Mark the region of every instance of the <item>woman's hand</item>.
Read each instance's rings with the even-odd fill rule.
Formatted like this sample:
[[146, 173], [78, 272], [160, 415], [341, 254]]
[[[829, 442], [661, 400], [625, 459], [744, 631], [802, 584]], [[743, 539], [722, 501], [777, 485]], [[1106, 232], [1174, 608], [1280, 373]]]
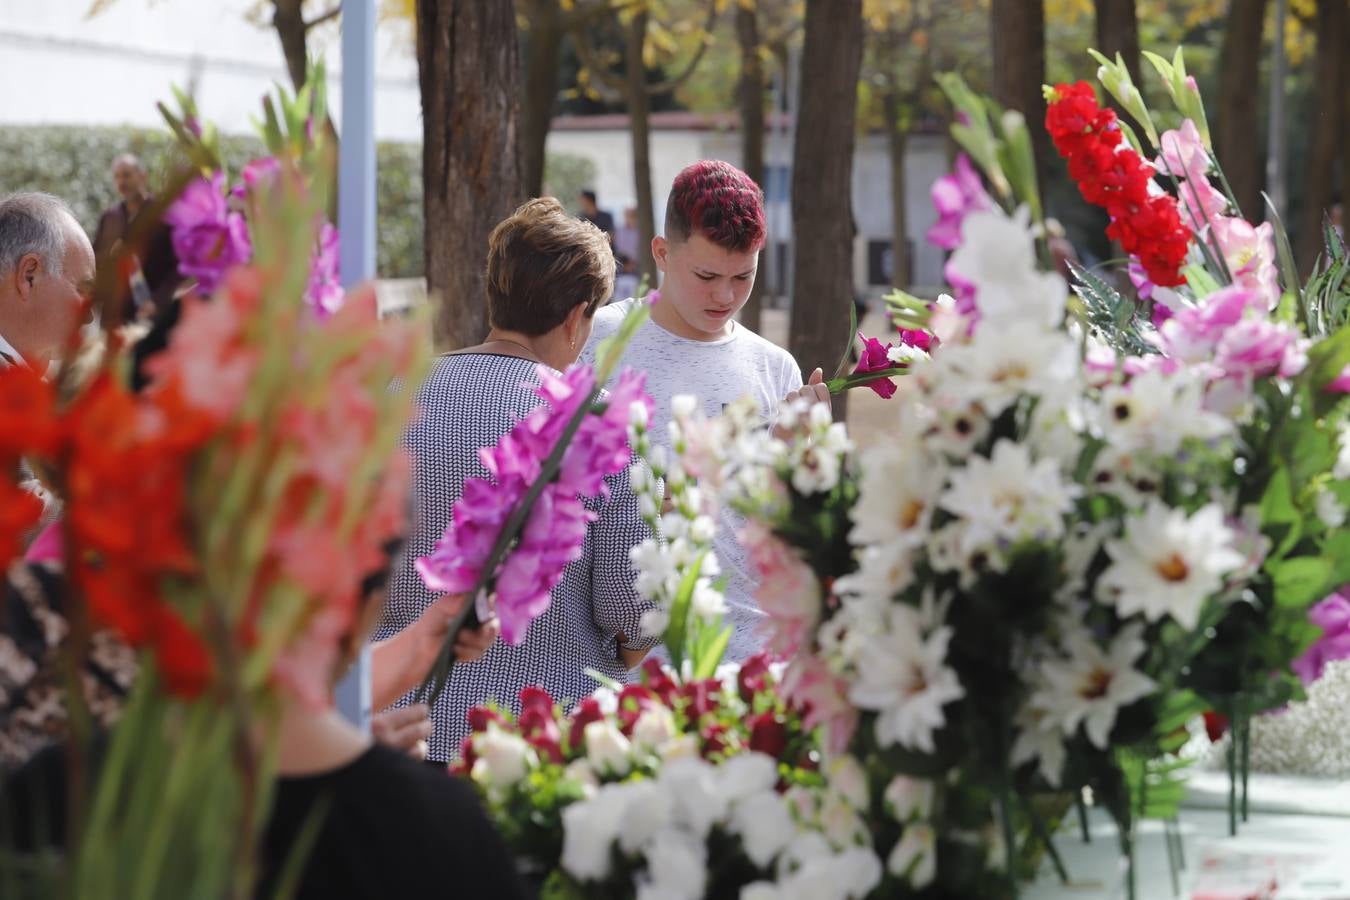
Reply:
[[[372, 704], [376, 709], [389, 706], [423, 681], [432, 668], [447, 637], [449, 626], [468, 600], [468, 595], [454, 594], [441, 596], [429, 606], [414, 623], [389, 639], [375, 643], [372, 647], [371, 681], [372, 685]], [[454, 651], [458, 662], [470, 663], [480, 659], [501, 634], [498, 621], [495, 616], [473, 629], [462, 629], [456, 639]]]
[[386, 710], [373, 716], [371, 723], [371, 732], [376, 741], [397, 750], [407, 753], [417, 759], [425, 759], [427, 755], [427, 740], [434, 729], [429, 716], [429, 708], [424, 704], [415, 704], [407, 707]]

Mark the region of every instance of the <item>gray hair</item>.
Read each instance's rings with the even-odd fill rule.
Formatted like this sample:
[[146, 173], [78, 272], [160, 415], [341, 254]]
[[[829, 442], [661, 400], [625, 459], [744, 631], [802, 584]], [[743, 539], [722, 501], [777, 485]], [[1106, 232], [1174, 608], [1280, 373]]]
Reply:
[[126, 164], [131, 166], [138, 171], [145, 175], [146, 170], [144, 165], [137, 155], [128, 152], [120, 154], [114, 158], [110, 167], [113, 172], [122, 164]]
[[70, 228], [75, 219], [69, 205], [54, 195], [38, 192], [20, 192], [0, 199], [0, 274], [7, 274], [13, 271], [23, 256], [32, 253], [38, 254], [48, 272], [54, 275], [61, 275]]

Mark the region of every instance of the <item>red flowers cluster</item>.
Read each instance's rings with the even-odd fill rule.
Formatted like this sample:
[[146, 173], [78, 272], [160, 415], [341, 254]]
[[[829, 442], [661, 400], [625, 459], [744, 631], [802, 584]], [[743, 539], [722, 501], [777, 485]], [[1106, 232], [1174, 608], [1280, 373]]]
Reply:
[[1160, 286], [1176, 286], [1186, 281], [1180, 272], [1193, 233], [1182, 221], [1176, 200], [1166, 193], [1149, 194], [1154, 170], [1134, 149], [1122, 145], [1123, 135], [1113, 110], [1099, 106], [1093, 86], [1081, 81], [1074, 84], [1061, 84], [1054, 87], [1047, 110], [1046, 127], [1059, 153], [1068, 161], [1069, 172], [1087, 201], [1106, 209], [1112, 220], [1106, 233], [1142, 264], [1151, 282]]
[[[799, 714], [786, 706], [777, 693], [777, 681], [770, 672], [767, 658], [761, 655], [745, 661], [738, 674], [736, 693], [744, 705], [745, 717], [722, 681], [714, 678], [678, 683], [658, 660], [648, 660], [642, 667], [642, 683], [626, 684], [618, 693], [616, 711], [607, 715], [596, 697], [585, 697], [565, 716], [548, 692], [536, 686], [525, 687], [520, 694], [520, 715], [513, 721], [497, 709], [477, 706], [469, 711], [468, 720], [473, 733], [461, 744], [461, 758], [454, 771], [468, 775], [476, 760], [474, 736], [493, 727], [519, 734], [534, 749], [540, 761], [563, 765], [586, 755], [584, 733], [588, 724], [609, 719], [625, 737], [632, 737], [639, 720], [650, 709], [664, 707], [672, 712], [678, 733], [696, 736], [699, 752], [705, 759], [745, 751], [759, 752], [780, 759], [804, 734]], [[814, 765], [804, 756], [795, 764], [808, 768]]]
[[[185, 403], [172, 386], [149, 395], [133, 395], [107, 372], [96, 377], [65, 410], [58, 410], [53, 388], [29, 370], [18, 367], [0, 371], [0, 462], [12, 473], [20, 456], [54, 463], [64, 475], [65, 529], [74, 546], [66, 554], [69, 575], [84, 597], [94, 624], [111, 628], [133, 646], [154, 648], [160, 674], [171, 693], [192, 697], [203, 689], [213, 668], [205, 642], [161, 594], [164, 576], [194, 572], [197, 563], [185, 530], [187, 473], [193, 453], [213, 434], [213, 422]], [[6, 478], [0, 480], [0, 554], [6, 561], [20, 554], [19, 536], [36, 522], [42, 505]], [[23, 428], [7, 421], [12, 416], [23, 418]]]

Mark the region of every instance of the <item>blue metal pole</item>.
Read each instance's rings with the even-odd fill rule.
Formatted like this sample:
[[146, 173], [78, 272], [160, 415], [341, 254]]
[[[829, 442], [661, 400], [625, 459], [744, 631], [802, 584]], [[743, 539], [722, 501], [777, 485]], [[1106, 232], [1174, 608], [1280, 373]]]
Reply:
[[[374, 125], [375, 0], [342, 0], [341, 39], [342, 63], [342, 105], [338, 197], [340, 244], [340, 274], [343, 286], [350, 287], [375, 276], [375, 175], [376, 167]], [[338, 708], [350, 721], [368, 730], [371, 712], [370, 667], [369, 647], [364, 647], [354, 667], [338, 685], [336, 696]]]

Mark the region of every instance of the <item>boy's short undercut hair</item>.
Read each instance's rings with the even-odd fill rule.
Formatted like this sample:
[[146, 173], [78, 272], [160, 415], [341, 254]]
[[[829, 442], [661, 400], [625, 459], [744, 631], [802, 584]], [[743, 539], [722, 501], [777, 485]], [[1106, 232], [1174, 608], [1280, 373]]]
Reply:
[[762, 190], [747, 174], [729, 163], [719, 160], [703, 160], [686, 167], [676, 176], [667, 201], [665, 220], [665, 235], [668, 240], [686, 241], [696, 232], [728, 252], [744, 252], [761, 249], [765, 241], [766, 225]]
[[544, 334], [561, 325], [573, 308], [583, 303], [588, 317], [612, 294], [616, 268], [608, 236], [593, 224], [570, 216], [554, 197], [530, 199], [497, 226], [490, 235], [485, 278], [491, 326], [535, 336]]

